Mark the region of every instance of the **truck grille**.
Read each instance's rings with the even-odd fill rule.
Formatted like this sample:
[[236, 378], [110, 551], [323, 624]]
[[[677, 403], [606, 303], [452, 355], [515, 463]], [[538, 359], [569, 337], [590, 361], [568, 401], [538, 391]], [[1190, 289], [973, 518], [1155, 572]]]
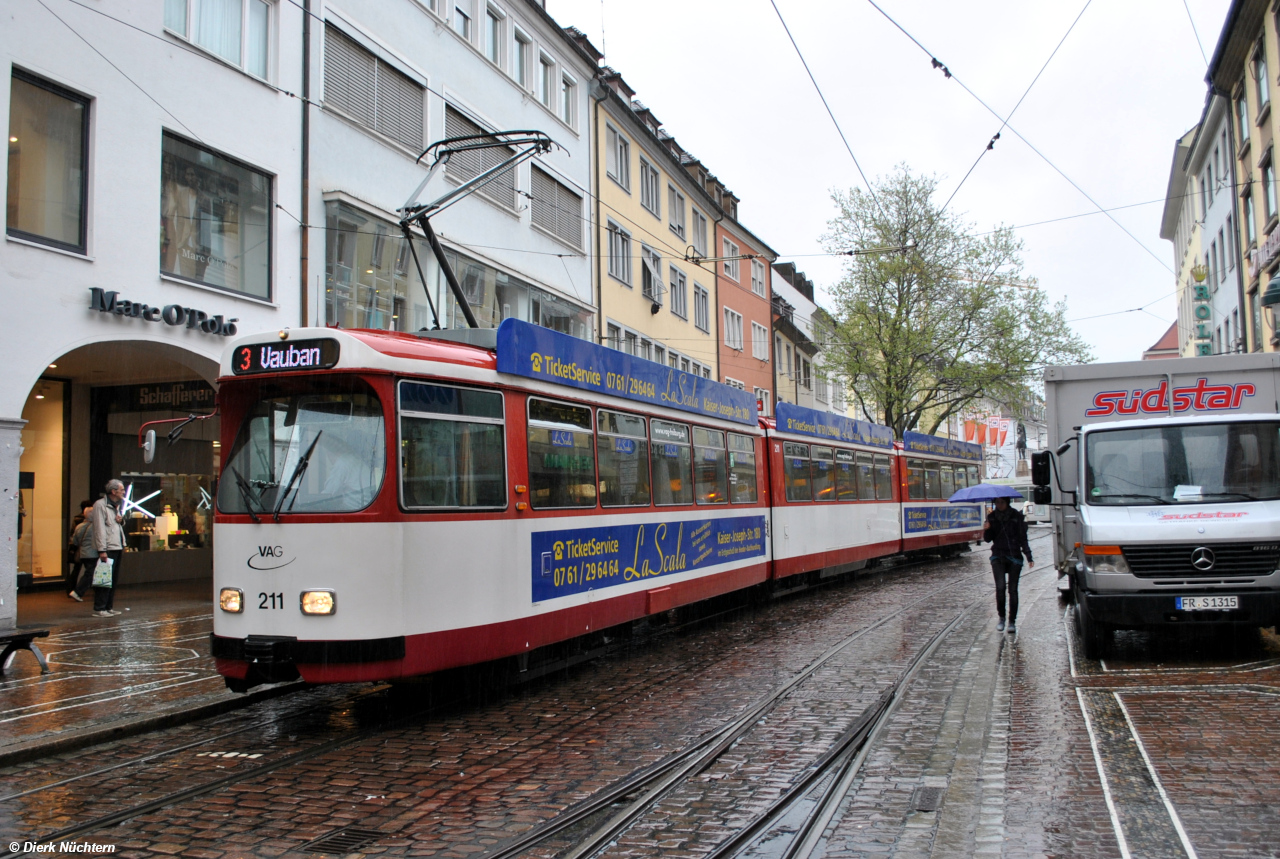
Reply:
[[1206, 543], [1171, 546], [1121, 546], [1122, 551], [1134, 575], [1147, 578], [1172, 577], [1266, 576], [1280, 568], [1280, 543]]

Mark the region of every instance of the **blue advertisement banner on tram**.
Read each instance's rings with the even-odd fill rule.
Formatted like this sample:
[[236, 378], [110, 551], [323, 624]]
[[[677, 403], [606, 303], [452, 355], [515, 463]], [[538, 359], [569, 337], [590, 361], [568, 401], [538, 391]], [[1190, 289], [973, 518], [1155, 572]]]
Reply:
[[757, 425], [758, 419], [755, 398], [747, 392], [705, 378], [509, 317], [497, 329], [497, 371], [618, 397], [753, 426]]
[[820, 411], [780, 401], [775, 408], [777, 431], [812, 436], [826, 440], [862, 444], [889, 450], [893, 448], [895, 438], [891, 428], [860, 420], [851, 419], [842, 415]]
[[903, 434], [904, 449], [908, 453], [913, 453], [942, 456], [980, 463], [983, 458], [981, 445], [908, 431]]
[[653, 522], [532, 533], [532, 600], [536, 602], [756, 557], [765, 556], [765, 516], [734, 517]]
[[974, 529], [982, 526], [981, 506], [975, 505], [909, 506], [904, 506], [904, 533], [909, 534], [960, 529]]

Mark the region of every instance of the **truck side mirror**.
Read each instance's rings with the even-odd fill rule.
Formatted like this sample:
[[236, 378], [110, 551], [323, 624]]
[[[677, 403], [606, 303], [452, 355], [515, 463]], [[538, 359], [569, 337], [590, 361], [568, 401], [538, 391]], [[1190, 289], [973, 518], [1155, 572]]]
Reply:
[[[1031, 463], [1032, 483], [1037, 487], [1043, 487], [1047, 489], [1051, 483], [1051, 454], [1047, 451], [1040, 451], [1032, 454]], [[1037, 499], [1036, 503], [1042, 503]]]
[[1052, 505], [1052, 488], [1049, 486], [1033, 486], [1033, 503], [1037, 505]]

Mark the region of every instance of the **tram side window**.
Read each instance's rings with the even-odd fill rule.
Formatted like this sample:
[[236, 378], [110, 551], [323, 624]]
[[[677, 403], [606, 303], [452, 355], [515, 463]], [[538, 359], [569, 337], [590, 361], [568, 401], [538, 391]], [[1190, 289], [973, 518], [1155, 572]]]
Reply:
[[755, 446], [753, 437], [728, 433], [730, 495], [733, 503], [753, 503], [757, 501], [757, 483]]
[[728, 474], [724, 432], [693, 427], [695, 488], [696, 504], [715, 504], [728, 503]]
[[622, 506], [649, 506], [651, 498], [649, 466], [649, 449], [645, 419], [636, 415], [599, 410], [597, 414], [599, 438], [599, 488], [602, 505], [607, 507]]
[[838, 449], [834, 453], [834, 461], [836, 496], [838, 501], [853, 501], [858, 499], [858, 474], [855, 453], [851, 451]]
[[893, 500], [892, 472], [890, 456], [877, 454], [874, 458], [875, 472], [875, 499], [880, 500]]
[[955, 487], [957, 491], [967, 487], [967, 471], [964, 465], [957, 465], [954, 470], [955, 476]]
[[926, 497], [925, 492], [924, 461], [910, 458], [907, 462], [908, 484], [908, 498], [912, 500], [922, 500]]
[[833, 458], [833, 453], [831, 448], [815, 446], [811, 448], [811, 477], [813, 485], [813, 496], [815, 501], [835, 501], [835, 492]]
[[557, 508], [592, 507], [596, 504], [594, 441], [590, 408], [565, 403], [529, 398], [528, 444], [530, 501], [533, 507], [542, 509]]
[[955, 491], [955, 482], [953, 469], [950, 464], [943, 464], [940, 469], [941, 491], [941, 499], [949, 499]]
[[861, 500], [872, 500], [877, 497], [876, 492], [874, 468], [872, 455], [867, 453], [857, 453], [857, 462], [858, 496]]
[[783, 449], [784, 463], [784, 471], [786, 486], [786, 497], [788, 501], [812, 501], [812, 491], [809, 470], [809, 445], [786, 442]]
[[407, 508], [502, 507], [506, 506], [504, 426], [502, 394], [494, 392], [401, 381], [399, 390], [400, 410], [402, 503]]
[[692, 454], [689, 426], [653, 419], [650, 421], [651, 455], [655, 503], [660, 505], [689, 504], [693, 502], [693, 485], [691, 481]]
[[941, 497], [940, 488], [939, 465], [936, 461], [925, 461], [925, 497], [930, 500], [936, 500]]
[[979, 471], [977, 466], [971, 465], [967, 467], [969, 483], [970, 486], [977, 486], [980, 482]]

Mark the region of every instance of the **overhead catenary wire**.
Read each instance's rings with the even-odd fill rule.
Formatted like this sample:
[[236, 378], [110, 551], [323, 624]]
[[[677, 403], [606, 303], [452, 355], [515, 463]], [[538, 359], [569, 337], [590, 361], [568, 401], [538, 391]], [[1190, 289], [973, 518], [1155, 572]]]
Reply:
[[774, 0], [770, 0], [772, 6], [807, 74], [826, 110], [857, 170], [877, 207], [883, 215], [884, 210], [871, 184], [856, 157], [843, 131], [804, 56]]
[[[1052, 169], [1056, 172], [1127, 235], [1163, 267], [1173, 273], [1173, 269], [1144, 243], [1112, 216], [1087, 192], [1013, 126], [1007, 123], [1006, 128], [1025, 144]], [[998, 119], [1001, 119], [999, 113], [969, 87], [947, 67], [939, 62], [936, 56], [873, 0], [866, 1], [926, 54], [936, 66], [943, 69], [949, 79], [953, 79], [986, 110]]]

